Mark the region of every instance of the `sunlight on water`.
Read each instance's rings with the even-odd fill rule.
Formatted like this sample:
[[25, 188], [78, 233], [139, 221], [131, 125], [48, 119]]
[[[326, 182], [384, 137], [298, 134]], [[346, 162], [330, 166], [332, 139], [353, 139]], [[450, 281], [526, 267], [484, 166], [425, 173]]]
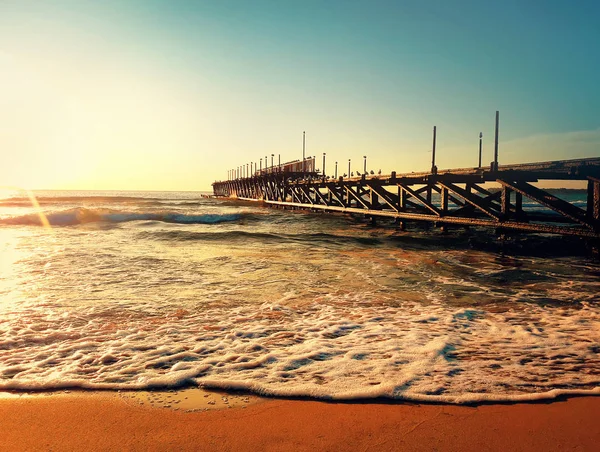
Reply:
[[27, 196], [0, 199], [0, 389], [97, 388], [148, 388], [198, 384], [211, 387], [244, 389], [263, 394], [328, 398], [384, 397], [454, 402], [534, 399], [568, 393], [598, 393], [600, 382], [600, 312], [598, 308], [600, 266], [584, 257], [526, 257], [472, 249], [464, 233], [441, 238], [434, 232], [400, 232], [390, 227], [372, 228], [353, 218], [269, 210], [245, 203], [200, 198], [190, 193], [48, 193], [37, 194], [40, 208], [54, 229], [44, 228]]

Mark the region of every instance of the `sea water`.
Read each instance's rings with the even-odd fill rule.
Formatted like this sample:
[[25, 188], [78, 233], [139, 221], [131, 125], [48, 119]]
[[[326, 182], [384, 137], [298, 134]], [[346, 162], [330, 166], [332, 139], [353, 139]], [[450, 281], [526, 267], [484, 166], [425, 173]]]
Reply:
[[[452, 232], [444, 236], [434, 230], [399, 231], [389, 223], [374, 227], [355, 217], [268, 209], [257, 204], [203, 198], [197, 193], [123, 192], [36, 192], [34, 198], [22, 193], [5, 193], [0, 202], [0, 390], [43, 390], [63, 388], [141, 389], [192, 386], [244, 390], [266, 395], [343, 399], [387, 397], [395, 399], [457, 403], [551, 398], [563, 394], [600, 394], [600, 264], [584, 256], [505, 252], [472, 244], [496, 238], [473, 231]], [[585, 202], [585, 192], [571, 192], [572, 202]]]

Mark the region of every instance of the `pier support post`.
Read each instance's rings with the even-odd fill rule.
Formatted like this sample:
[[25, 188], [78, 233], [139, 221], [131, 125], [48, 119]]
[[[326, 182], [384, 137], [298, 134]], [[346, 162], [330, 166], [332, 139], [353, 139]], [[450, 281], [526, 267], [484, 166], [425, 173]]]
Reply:
[[508, 188], [503, 186], [502, 188], [501, 199], [501, 212], [504, 219], [508, 218], [510, 215], [510, 206], [511, 190]]
[[588, 219], [595, 223], [594, 227], [597, 231], [600, 227], [600, 180], [589, 176], [588, 180], [587, 195], [587, 215]]
[[379, 209], [379, 198], [377, 194], [374, 190], [370, 189], [370, 209], [374, 210]]
[[398, 186], [398, 190], [399, 208], [401, 210], [405, 210], [408, 196], [406, 190], [400, 186]]
[[446, 215], [448, 211], [448, 201], [449, 199], [448, 190], [446, 187], [442, 187], [441, 192], [441, 209], [442, 215]]
[[406, 222], [400, 218], [395, 218], [394, 221], [394, 223], [399, 230], [404, 231], [405, 231], [406, 227]]
[[517, 192], [515, 194], [515, 214], [518, 219], [522, 218], [523, 216], [522, 201], [523, 197], [521, 193]]

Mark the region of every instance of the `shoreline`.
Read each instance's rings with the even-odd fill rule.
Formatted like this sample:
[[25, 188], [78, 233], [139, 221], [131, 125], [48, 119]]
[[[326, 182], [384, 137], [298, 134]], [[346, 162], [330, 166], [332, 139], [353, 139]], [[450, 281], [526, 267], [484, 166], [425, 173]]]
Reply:
[[188, 390], [178, 391], [145, 391], [155, 396], [145, 400], [123, 391], [65, 391], [46, 393], [4, 393], [0, 398], [0, 450], [11, 450], [275, 450], [279, 451], [316, 450], [342, 451], [347, 450], [501, 450], [546, 451], [572, 449], [583, 451], [594, 450], [600, 441], [600, 427], [596, 424], [600, 413], [600, 397], [579, 396], [524, 403], [490, 403], [475, 405], [459, 405], [388, 401], [384, 400], [347, 402], [267, 398], [243, 394], [196, 390], [200, 402], [215, 400], [214, 405], [185, 410], [181, 403], [195, 396]]

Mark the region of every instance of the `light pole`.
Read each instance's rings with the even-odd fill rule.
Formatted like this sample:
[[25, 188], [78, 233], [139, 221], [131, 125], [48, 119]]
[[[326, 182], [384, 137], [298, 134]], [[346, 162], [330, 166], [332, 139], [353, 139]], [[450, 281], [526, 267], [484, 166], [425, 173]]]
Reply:
[[323, 178], [325, 178], [325, 158], [326, 154], [324, 151], [323, 156], [322, 174]]
[[494, 160], [494, 166], [493, 170], [498, 172], [498, 149], [499, 127], [499, 111], [496, 111], [495, 130], [495, 139]]
[[302, 171], [305, 172], [305, 131], [303, 131], [303, 136], [302, 155]]
[[281, 172], [281, 161], [280, 154], [278, 154], [278, 162], [279, 172]]
[[364, 160], [364, 172], [365, 176], [367, 172], [367, 168], [366, 164], [367, 160], [367, 156], [363, 156]]
[[336, 160], [335, 165], [335, 174], [334, 178], [337, 179], [337, 171], [338, 163]]
[[351, 159], [349, 159], [348, 162], [348, 172], [347, 174], [349, 179], [350, 175], [351, 161]]
[[479, 137], [479, 168], [481, 168], [482, 162], [482, 139], [483, 135], [482, 132], [480, 132]]
[[431, 172], [434, 174], [438, 173], [437, 172], [435, 164], [436, 141], [436, 126], [434, 126], [433, 129], [433, 139], [432, 158], [432, 163]]
[[274, 164], [273, 158], [274, 160], [274, 154], [271, 154], [271, 168], [273, 168]]

